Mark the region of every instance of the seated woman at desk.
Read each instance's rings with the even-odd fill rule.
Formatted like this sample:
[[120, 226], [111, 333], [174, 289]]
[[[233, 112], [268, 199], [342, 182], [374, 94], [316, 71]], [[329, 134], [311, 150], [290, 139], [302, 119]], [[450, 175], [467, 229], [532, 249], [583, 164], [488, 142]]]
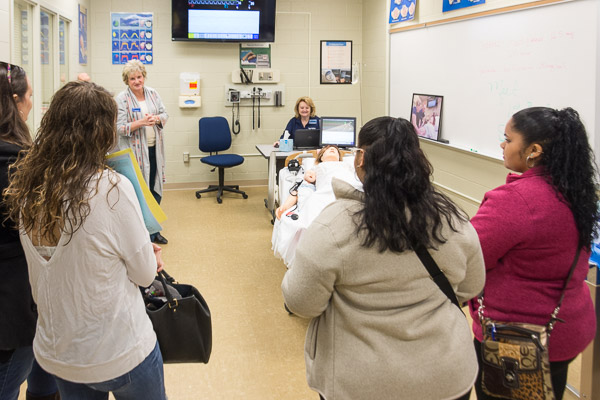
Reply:
[[[288, 139], [294, 139], [296, 130], [299, 129], [320, 129], [319, 118], [316, 114], [316, 109], [314, 103], [311, 98], [307, 96], [304, 96], [297, 99], [294, 109], [295, 116], [290, 119], [283, 133], [280, 138], [284, 140], [285, 132], [289, 133]], [[277, 147], [280, 141], [276, 141], [274, 145]]]

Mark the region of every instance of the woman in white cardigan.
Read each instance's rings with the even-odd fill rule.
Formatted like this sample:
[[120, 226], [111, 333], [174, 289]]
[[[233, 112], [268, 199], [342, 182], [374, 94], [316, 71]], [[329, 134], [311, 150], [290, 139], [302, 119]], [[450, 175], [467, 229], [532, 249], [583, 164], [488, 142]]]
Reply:
[[442, 194], [435, 191], [431, 182], [431, 166], [422, 152], [413, 126], [408, 120], [382, 117], [370, 121], [361, 129], [355, 159], [356, 172], [364, 187], [364, 193], [344, 182], [334, 179], [333, 186], [337, 200], [328, 206], [309, 227], [298, 245], [295, 259], [283, 279], [282, 288], [286, 304], [293, 313], [312, 318], [306, 337], [305, 358], [309, 386], [327, 400], [396, 399], [414, 400], [468, 399], [478, 368], [469, 325], [465, 317], [433, 281], [413, 249], [424, 245], [446, 275], [459, 301], [463, 302], [477, 295], [483, 287], [485, 274], [482, 254], [477, 235], [464, 213]]
[[133, 186], [127, 178], [107, 168], [104, 156], [116, 141], [115, 122], [117, 107], [110, 93], [93, 83], [74, 80], [56, 92], [29, 151], [17, 161], [5, 196], [11, 218], [20, 222], [20, 237], [26, 257], [32, 294], [39, 312], [33, 346], [35, 357], [42, 368], [55, 376], [62, 400], [107, 399], [111, 391], [117, 400], [166, 400], [161, 353], [138, 286], [149, 286], [161, 264], [159, 247], [150, 242]]
[[[117, 131], [119, 137], [118, 146], [119, 151], [131, 147], [145, 179], [155, 199], [160, 204], [162, 198], [163, 186], [165, 178], [164, 127], [168, 119], [168, 115], [160, 97], [154, 89], [145, 86], [146, 72], [145, 66], [139, 60], [130, 60], [123, 69], [122, 80], [129, 87], [115, 97], [118, 106]], [[160, 244], [168, 244], [168, 240], [159, 233], [151, 235], [151, 241]]]

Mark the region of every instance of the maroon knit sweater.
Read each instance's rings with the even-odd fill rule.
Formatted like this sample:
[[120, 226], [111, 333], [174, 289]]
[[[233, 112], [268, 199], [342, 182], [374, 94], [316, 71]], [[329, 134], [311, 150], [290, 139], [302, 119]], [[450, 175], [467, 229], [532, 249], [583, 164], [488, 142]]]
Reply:
[[[485, 316], [502, 321], [525, 322], [545, 325], [558, 302], [563, 285], [575, 256], [578, 238], [574, 217], [568, 206], [544, 178], [542, 167], [534, 167], [521, 175], [509, 174], [505, 184], [487, 193], [476, 215], [471, 221], [478, 233], [484, 256], [486, 268], [485, 299]], [[595, 335], [596, 323], [593, 305], [585, 279], [588, 271], [589, 250], [582, 249], [576, 269], [570, 282], [558, 317], [566, 322], [556, 324], [549, 341], [550, 361], [570, 360], [586, 348]], [[475, 298], [471, 303], [471, 314], [474, 320], [473, 329], [476, 338], [482, 341], [482, 331], [477, 315], [477, 302]]]

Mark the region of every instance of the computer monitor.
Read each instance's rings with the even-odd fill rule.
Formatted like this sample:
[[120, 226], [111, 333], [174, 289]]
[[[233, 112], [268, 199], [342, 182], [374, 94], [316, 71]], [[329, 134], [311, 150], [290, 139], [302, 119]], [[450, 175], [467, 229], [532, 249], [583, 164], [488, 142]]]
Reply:
[[352, 117], [321, 117], [320, 122], [321, 129], [320, 142], [320, 146], [331, 145], [335, 145], [341, 148], [355, 147], [356, 143], [356, 118]]

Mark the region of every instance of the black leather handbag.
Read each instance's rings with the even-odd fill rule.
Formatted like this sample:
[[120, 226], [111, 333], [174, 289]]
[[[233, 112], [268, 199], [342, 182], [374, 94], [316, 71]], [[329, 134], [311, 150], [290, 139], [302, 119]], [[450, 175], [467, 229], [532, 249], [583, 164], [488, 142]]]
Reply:
[[[191, 285], [175, 283], [175, 279], [164, 271], [158, 273], [158, 279], [163, 285], [166, 302], [155, 310], [156, 302], [149, 302], [145, 296], [146, 310], [157, 336], [164, 363], [208, 363], [212, 348], [212, 334], [211, 315], [208, 305], [197, 289]], [[172, 293], [168, 286], [172, 287], [181, 295], [181, 299], [174, 298]]]

